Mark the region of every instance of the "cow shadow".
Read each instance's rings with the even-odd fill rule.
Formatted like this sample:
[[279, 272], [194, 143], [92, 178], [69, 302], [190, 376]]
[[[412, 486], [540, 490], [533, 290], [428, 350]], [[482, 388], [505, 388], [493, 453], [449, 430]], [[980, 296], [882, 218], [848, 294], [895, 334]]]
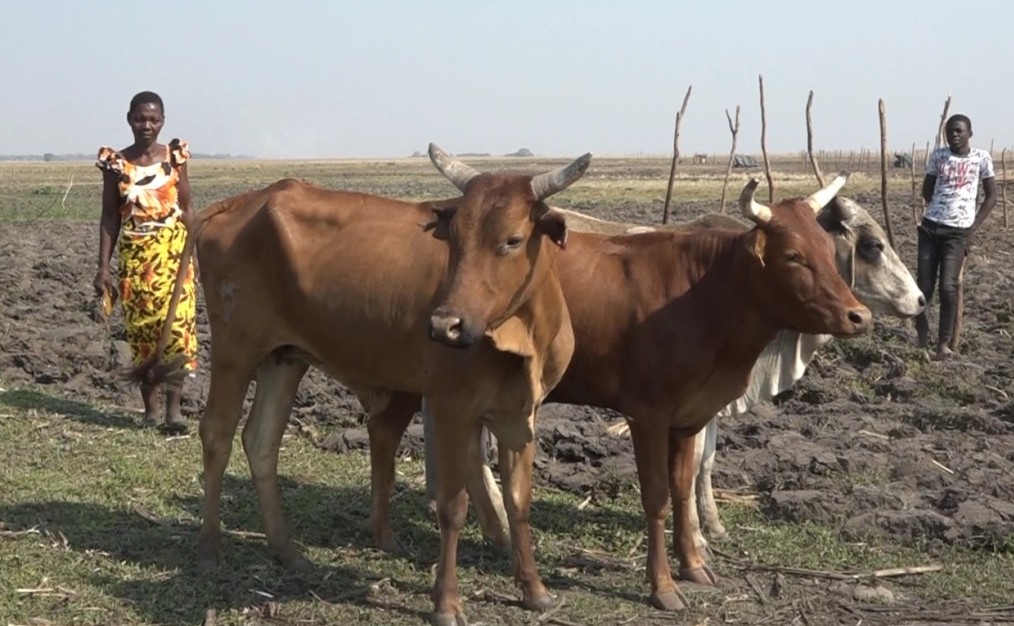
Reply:
[[[379, 608], [426, 620], [427, 612], [365, 593], [355, 594], [384, 577], [383, 561], [399, 560], [415, 571], [426, 571], [437, 561], [440, 537], [422, 491], [406, 487], [397, 492], [392, 512], [402, 551], [392, 555], [377, 550], [371, 555], [373, 541], [369, 528], [369, 486], [343, 487], [303, 483], [279, 476], [285, 511], [298, 547], [336, 549], [352, 545], [366, 552], [358, 558], [382, 563], [371, 571], [343, 563], [340, 558], [314, 562], [309, 569], [292, 575], [270, 558], [262, 531], [261, 517], [250, 479], [226, 474], [221, 512], [224, 529], [220, 567], [210, 572], [199, 567], [195, 553], [201, 508], [201, 493], [174, 498], [182, 511], [176, 518], [162, 518], [136, 505], [115, 506], [91, 502], [43, 501], [0, 506], [0, 517], [7, 531], [37, 529], [46, 539], [91, 560], [98, 554], [115, 562], [161, 572], [156, 576], [127, 576], [96, 566], [84, 576], [106, 595], [124, 600], [145, 621], [164, 624], [200, 624], [207, 610], [243, 609], [266, 603], [317, 597], [343, 604]], [[510, 562], [475, 532], [460, 539], [458, 566], [473, 568], [480, 577], [485, 572], [510, 576]], [[420, 583], [417, 579], [399, 579], [396, 573], [390, 583], [402, 593], [427, 598], [431, 582]]]
[[30, 389], [13, 389], [0, 392], [0, 406], [5, 406], [25, 411], [36, 410], [57, 414], [82, 423], [101, 427], [139, 430], [145, 428], [138, 419], [119, 409], [113, 410], [100, 410], [91, 405]]

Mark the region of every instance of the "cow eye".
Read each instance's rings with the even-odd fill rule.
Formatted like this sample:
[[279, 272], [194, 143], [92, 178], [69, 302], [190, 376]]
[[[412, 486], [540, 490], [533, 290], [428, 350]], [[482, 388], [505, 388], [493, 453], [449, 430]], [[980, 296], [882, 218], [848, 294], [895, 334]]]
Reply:
[[523, 241], [523, 236], [512, 236], [507, 239], [504, 245], [508, 248], [511, 249], [519, 247]]
[[883, 241], [872, 239], [865, 239], [860, 242], [860, 249], [864, 256], [871, 259], [875, 259], [883, 253], [885, 247]]
[[787, 250], [785, 259], [790, 263], [799, 264], [804, 264], [804, 260], [802, 254], [795, 250]]

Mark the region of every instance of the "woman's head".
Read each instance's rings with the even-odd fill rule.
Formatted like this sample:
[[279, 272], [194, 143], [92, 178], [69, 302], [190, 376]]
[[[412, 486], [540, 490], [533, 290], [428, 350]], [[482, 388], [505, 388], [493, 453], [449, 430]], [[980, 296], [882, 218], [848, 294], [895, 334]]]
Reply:
[[136, 145], [149, 145], [156, 142], [164, 122], [164, 105], [160, 95], [150, 91], [143, 91], [138, 93], [131, 99], [126, 119], [132, 130]]

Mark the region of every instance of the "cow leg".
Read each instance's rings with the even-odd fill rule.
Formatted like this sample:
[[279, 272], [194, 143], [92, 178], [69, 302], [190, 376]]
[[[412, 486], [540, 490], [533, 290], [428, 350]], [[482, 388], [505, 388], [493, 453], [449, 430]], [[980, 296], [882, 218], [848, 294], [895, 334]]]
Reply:
[[671, 431], [668, 438], [668, 462], [674, 523], [673, 532], [673, 553], [681, 564], [679, 575], [681, 579], [704, 585], [714, 585], [716, 579], [701, 557], [693, 538], [690, 522], [691, 514], [694, 504], [692, 500], [694, 471], [696, 458], [694, 453], [695, 437], [681, 436]]
[[536, 610], [544, 610], [551, 607], [554, 602], [543, 583], [539, 574], [532, 547], [530, 524], [530, 512], [532, 492], [532, 475], [535, 450], [535, 443], [530, 441], [517, 451], [510, 449], [501, 442], [499, 446], [499, 469], [506, 496], [505, 501], [511, 536], [511, 552], [514, 578], [521, 587], [523, 595], [522, 604], [525, 608]]
[[441, 396], [427, 398], [427, 402], [435, 420], [435, 426], [429, 434], [433, 444], [431, 451], [438, 461], [435, 465], [437, 508], [437, 514], [441, 540], [435, 580], [432, 596], [434, 607], [432, 622], [435, 626], [461, 626], [467, 623], [461, 605], [456, 568], [458, 539], [466, 518], [468, 505], [468, 495], [466, 491], [466, 475], [469, 468], [468, 452], [473, 430], [470, 426], [470, 417], [463, 420], [458, 416], [470, 414], [454, 404], [453, 398]]
[[698, 499], [698, 509], [702, 514], [704, 532], [713, 540], [720, 540], [726, 538], [728, 534], [721, 521], [714, 495], [712, 483], [712, 474], [715, 461], [717, 438], [717, 416], [708, 423], [704, 431], [704, 443], [703, 458], [700, 462], [698, 480], [696, 484]]
[[636, 421], [630, 421], [630, 430], [634, 451], [643, 508], [646, 516], [648, 540], [647, 574], [651, 588], [650, 601], [656, 608], [669, 611], [686, 610], [686, 602], [672, 577], [665, 545], [665, 525], [669, 495], [667, 482], [666, 460], [667, 440], [665, 431], [646, 429]]
[[420, 397], [415, 394], [394, 392], [384, 395], [384, 401], [371, 406], [364, 405], [370, 413], [370, 418], [367, 423], [370, 445], [371, 475], [371, 527], [375, 543], [380, 549], [391, 552], [398, 551], [398, 546], [391, 524], [391, 511], [390, 504], [393, 491], [397, 450], [406, 429], [420, 405]]
[[701, 493], [703, 462], [706, 444], [705, 440], [706, 432], [702, 429], [694, 438], [694, 474], [692, 482], [693, 488], [690, 493], [689, 514], [689, 523], [695, 544], [700, 552], [707, 551], [708, 543], [702, 532], [700, 518], [698, 511], [704, 502], [705, 494]]
[[[469, 489], [469, 496], [474, 503], [478, 520], [483, 533], [494, 545], [498, 552], [507, 553], [510, 548], [508, 533], [508, 521], [501, 492], [496, 482], [489, 464], [492, 434], [484, 429], [482, 437], [482, 446], [479, 468], [470, 468], [469, 473], [480, 472], [483, 480], [479, 489]], [[424, 455], [426, 488], [427, 496], [433, 501], [436, 496], [436, 469], [437, 458], [433, 446], [433, 418], [424, 398], [422, 405], [422, 413], [424, 437]]]
[[221, 541], [220, 508], [224, 474], [231, 453], [233, 440], [241, 415], [243, 401], [250, 383], [250, 374], [232, 363], [224, 363], [216, 359], [213, 350], [210, 377], [210, 384], [204, 413], [199, 425], [199, 432], [202, 444], [204, 473], [204, 491], [203, 518], [198, 537], [197, 548], [199, 564], [203, 567], [212, 567], [217, 563]]
[[249, 417], [244, 428], [242, 438], [263, 518], [269, 551], [287, 569], [299, 569], [309, 564], [295, 546], [285, 517], [277, 477], [278, 456], [281, 440], [289, 418], [300, 380], [308, 369], [306, 362], [280, 357], [276, 354], [271, 354], [261, 363], [256, 372], [256, 393]]

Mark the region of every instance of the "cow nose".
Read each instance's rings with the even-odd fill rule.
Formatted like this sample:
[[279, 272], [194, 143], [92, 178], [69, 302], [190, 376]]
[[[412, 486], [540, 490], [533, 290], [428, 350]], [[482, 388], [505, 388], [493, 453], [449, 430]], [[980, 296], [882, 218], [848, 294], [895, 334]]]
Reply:
[[849, 323], [853, 325], [853, 332], [857, 334], [869, 330], [872, 324], [872, 313], [867, 307], [859, 307], [848, 310], [847, 317]]
[[918, 305], [920, 309], [924, 308], [926, 304], [926, 300], [924, 296], [925, 295], [920, 294], [917, 300]]
[[464, 332], [464, 324], [461, 316], [452, 311], [444, 309], [437, 309], [430, 317], [430, 339], [455, 347], [467, 347], [471, 343]]

